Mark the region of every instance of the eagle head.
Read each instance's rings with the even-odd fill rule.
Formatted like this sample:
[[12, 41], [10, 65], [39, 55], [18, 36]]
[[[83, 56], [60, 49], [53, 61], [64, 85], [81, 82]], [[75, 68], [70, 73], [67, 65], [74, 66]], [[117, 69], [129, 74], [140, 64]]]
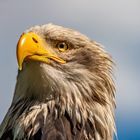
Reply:
[[[36, 26], [29, 29], [22, 34], [17, 45], [17, 54], [18, 70], [17, 82], [13, 99], [9, 115], [13, 116], [13, 120], [6, 123], [2, 130], [3, 130], [3, 134], [6, 128], [13, 127], [12, 131], [15, 139], [25, 137], [26, 133], [28, 137], [34, 136], [40, 129], [43, 136], [43, 126], [47, 124], [49, 115], [53, 116], [53, 121], [60, 117], [66, 117], [70, 124], [70, 130], [74, 131], [74, 135], [77, 135], [76, 132], [82, 131], [85, 139], [106, 140], [111, 140], [115, 131], [114, 114], [114, 106], [115, 108], [114, 96], [115, 88], [112, 76], [112, 66], [113, 64], [111, 56], [101, 47], [102, 46], [84, 35], [74, 30], [51, 24]], [[42, 121], [40, 121], [41, 117]]]

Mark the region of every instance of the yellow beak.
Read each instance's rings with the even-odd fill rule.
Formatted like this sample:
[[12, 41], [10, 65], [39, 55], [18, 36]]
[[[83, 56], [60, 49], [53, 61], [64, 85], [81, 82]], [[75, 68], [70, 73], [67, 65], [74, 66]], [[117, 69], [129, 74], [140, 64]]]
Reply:
[[45, 44], [43, 39], [38, 35], [32, 32], [28, 32], [30, 33], [23, 34], [20, 38], [17, 45], [17, 58], [19, 70], [22, 70], [22, 66], [25, 59], [29, 59], [37, 61], [40, 61], [45, 63], [49, 63], [49, 59], [52, 59], [62, 64], [67, 63], [64, 60], [53, 54], [48, 50], [45, 48]]

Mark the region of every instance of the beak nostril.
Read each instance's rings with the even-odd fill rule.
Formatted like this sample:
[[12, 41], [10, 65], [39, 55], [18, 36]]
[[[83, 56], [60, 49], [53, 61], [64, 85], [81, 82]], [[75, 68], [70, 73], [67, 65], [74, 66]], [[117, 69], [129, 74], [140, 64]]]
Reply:
[[39, 43], [38, 42], [33, 36], [32, 39], [35, 43]]

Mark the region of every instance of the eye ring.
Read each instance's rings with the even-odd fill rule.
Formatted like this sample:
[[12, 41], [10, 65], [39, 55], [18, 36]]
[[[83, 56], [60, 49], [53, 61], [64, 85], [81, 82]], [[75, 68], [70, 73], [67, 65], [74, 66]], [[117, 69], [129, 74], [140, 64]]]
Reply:
[[68, 50], [69, 47], [68, 46], [65, 42], [59, 42], [57, 45], [58, 50], [61, 52], [66, 52], [64, 51]]

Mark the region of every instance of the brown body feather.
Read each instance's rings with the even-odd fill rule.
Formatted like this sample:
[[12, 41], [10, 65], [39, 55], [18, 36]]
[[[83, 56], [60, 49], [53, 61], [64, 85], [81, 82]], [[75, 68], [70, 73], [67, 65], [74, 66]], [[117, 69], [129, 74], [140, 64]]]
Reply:
[[56, 53], [68, 63], [61, 65], [52, 62], [48, 65], [43, 63], [29, 61], [24, 63], [24, 69], [18, 73], [17, 82], [12, 103], [0, 127], [0, 140], [112, 140], [115, 132], [114, 112], [115, 104], [115, 98], [114, 96], [115, 88], [112, 76], [112, 58], [95, 42], [91, 41], [85, 36], [75, 31], [51, 24], [48, 25], [36, 26], [25, 32], [34, 32], [38, 34], [43, 38], [44, 38], [51, 48], [59, 41], [64, 41], [70, 44], [70, 51], [62, 54]]

